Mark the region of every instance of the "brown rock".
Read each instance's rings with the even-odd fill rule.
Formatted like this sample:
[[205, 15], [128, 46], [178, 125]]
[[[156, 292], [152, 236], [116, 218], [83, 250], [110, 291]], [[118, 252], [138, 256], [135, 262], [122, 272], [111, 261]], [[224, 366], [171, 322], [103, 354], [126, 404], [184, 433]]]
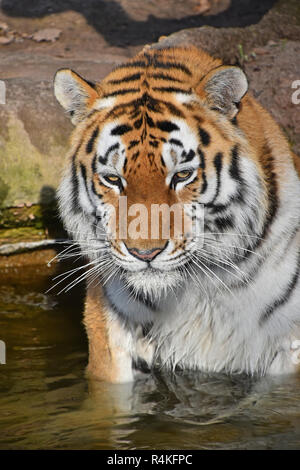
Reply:
[[9, 27], [8, 27], [7, 23], [3, 22], [0, 22], [0, 30], [4, 31], [4, 32], [8, 31]]
[[7, 45], [13, 42], [14, 41], [14, 37], [12, 36], [1, 36], [0, 39], [0, 45]]
[[43, 42], [41, 41], [51, 42], [55, 42], [60, 36], [62, 32], [61, 30], [54, 28], [47, 28], [38, 31], [32, 35], [32, 39], [37, 42]]
[[202, 14], [210, 10], [211, 6], [209, 1], [207, 0], [200, 0], [196, 6], [194, 8], [194, 12], [200, 14]]

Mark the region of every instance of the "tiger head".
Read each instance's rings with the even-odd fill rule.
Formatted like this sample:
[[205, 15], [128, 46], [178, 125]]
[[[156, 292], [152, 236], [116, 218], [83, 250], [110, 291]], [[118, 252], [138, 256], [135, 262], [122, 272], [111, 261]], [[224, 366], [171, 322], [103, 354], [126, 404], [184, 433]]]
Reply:
[[[247, 79], [238, 67], [225, 66], [219, 61], [194, 48], [170, 49], [144, 51], [128, 62], [118, 67], [99, 85], [88, 82], [69, 69], [58, 70], [55, 79], [55, 96], [70, 116], [75, 128], [72, 138], [68, 165], [59, 190], [60, 209], [66, 227], [90, 259], [93, 273], [99, 273], [105, 277], [119, 275], [137, 291], [142, 290], [158, 294], [162, 290], [176, 286], [187, 279], [188, 265], [197, 272], [205, 271], [203, 258], [212, 270], [216, 250], [234, 244], [232, 239], [218, 236], [231, 232], [249, 233], [249, 221], [244, 214], [243, 199], [247, 192], [248, 203], [257, 208], [257, 172], [251, 156], [252, 150], [237, 122], [241, 101], [247, 90]], [[151, 213], [152, 209], [162, 205], [169, 208], [175, 205], [181, 207], [189, 229], [180, 236], [175, 236], [175, 216], [171, 210], [167, 222], [160, 212], [155, 227]], [[119, 203], [126, 200], [127, 209], [123, 213]], [[148, 222], [145, 230], [141, 228], [141, 216]], [[120, 225], [125, 216], [127, 220], [126, 232]], [[204, 211], [192, 212], [197, 205], [204, 207]], [[165, 237], [163, 229], [169, 224], [169, 233]], [[192, 228], [202, 226], [194, 237]], [[227, 251], [223, 258], [229, 258], [234, 253]], [[251, 214], [259, 220], [259, 214]], [[113, 226], [115, 235], [111, 236]]]

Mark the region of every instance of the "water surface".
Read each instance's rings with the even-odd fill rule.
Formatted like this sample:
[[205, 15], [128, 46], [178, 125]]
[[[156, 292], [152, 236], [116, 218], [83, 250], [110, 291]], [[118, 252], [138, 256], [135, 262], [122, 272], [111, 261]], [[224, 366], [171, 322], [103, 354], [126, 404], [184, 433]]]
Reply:
[[0, 365], [0, 449], [230, 449], [234, 448], [261, 449], [300, 449], [300, 377], [290, 376], [279, 378], [255, 380], [244, 377], [208, 376], [198, 373], [182, 373], [170, 374], [157, 371], [151, 376], [134, 384], [112, 385], [87, 381], [84, 373], [87, 362], [87, 342], [81, 321], [84, 291], [78, 287], [66, 295], [57, 296], [45, 293], [51, 284], [51, 276], [36, 268], [24, 268], [0, 273], [0, 339], [7, 343], [7, 365]]

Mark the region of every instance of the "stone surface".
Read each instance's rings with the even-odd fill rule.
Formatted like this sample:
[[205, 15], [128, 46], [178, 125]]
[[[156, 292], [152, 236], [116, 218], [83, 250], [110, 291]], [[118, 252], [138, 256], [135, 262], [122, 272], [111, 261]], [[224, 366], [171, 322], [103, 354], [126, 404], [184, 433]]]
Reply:
[[[0, 79], [5, 78], [6, 90], [6, 105], [0, 105], [0, 208], [25, 203], [38, 203], [41, 197], [41, 193], [48, 188], [55, 188], [60, 178], [68, 145], [68, 139], [73, 127], [53, 96], [53, 85], [52, 81], [55, 71], [63, 66], [73, 68], [82, 74], [91, 78], [97, 76], [102, 78], [121, 60], [119, 56], [115, 59], [105, 60], [100, 64], [95, 64], [91, 61], [59, 60], [48, 57], [31, 56], [27, 54], [15, 53], [3, 61]], [[2, 77], [6, 73], [7, 77]]]

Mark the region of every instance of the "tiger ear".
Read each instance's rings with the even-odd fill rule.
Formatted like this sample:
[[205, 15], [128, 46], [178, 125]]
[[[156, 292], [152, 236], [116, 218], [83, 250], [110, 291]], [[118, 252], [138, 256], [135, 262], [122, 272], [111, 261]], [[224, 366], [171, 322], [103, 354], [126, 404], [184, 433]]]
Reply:
[[248, 89], [248, 82], [245, 74], [240, 68], [232, 66], [221, 66], [208, 73], [196, 88], [196, 93], [207, 102], [210, 107], [218, 110], [224, 114], [230, 119], [233, 119], [237, 113], [239, 108], [239, 104], [242, 98], [246, 93]]
[[85, 80], [72, 70], [68, 69], [62, 69], [57, 71], [54, 80], [54, 92], [58, 101], [62, 106], [71, 116], [71, 122], [75, 125], [84, 119], [88, 113], [92, 110], [94, 102], [99, 98], [99, 88], [92, 83]]

